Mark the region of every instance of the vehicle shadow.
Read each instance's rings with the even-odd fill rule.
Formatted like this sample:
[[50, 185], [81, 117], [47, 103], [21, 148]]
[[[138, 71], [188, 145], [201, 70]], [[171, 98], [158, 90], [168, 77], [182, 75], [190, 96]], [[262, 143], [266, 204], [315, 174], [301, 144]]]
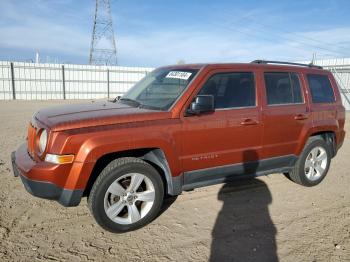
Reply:
[[168, 207], [169, 209], [171, 205], [175, 202], [178, 197], [179, 196], [166, 196], [164, 200], [163, 199], [163, 203], [159, 212], [157, 216], [157, 217], [161, 216], [164, 212], [168, 210]]
[[[223, 186], [219, 192], [218, 197], [223, 203], [222, 209], [219, 213], [214, 227], [212, 233], [211, 253], [209, 261], [278, 261], [275, 236], [277, 232], [269, 213], [268, 206], [272, 201], [272, 196], [267, 186], [262, 180], [252, 179], [239, 180], [228, 182]], [[251, 163], [244, 165], [244, 174], [254, 174], [258, 168], [259, 162]], [[256, 159], [257, 155], [255, 151], [249, 150], [242, 153], [244, 162], [248, 162], [252, 159]]]

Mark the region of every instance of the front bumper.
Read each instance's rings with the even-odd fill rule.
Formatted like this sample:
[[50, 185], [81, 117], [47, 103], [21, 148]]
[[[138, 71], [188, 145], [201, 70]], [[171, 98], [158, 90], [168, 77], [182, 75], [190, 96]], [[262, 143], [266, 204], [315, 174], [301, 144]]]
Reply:
[[[27, 191], [34, 196], [38, 197], [57, 201], [64, 206], [77, 206], [80, 202], [83, 194], [83, 190], [78, 189], [74, 190], [66, 189], [59, 186], [53, 183], [48, 181], [44, 181], [34, 180], [27, 177], [28, 173], [31, 172], [40, 173], [40, 171], [45, 171], [45, 167], [41, 169], [39, 165], [35, 165], [35, 161], [31, 160], [27, 152], [23, 150], [23, 145], [16, 152], [12, 152], [11, 157], [13, 172], [15, 177], [20, 177]], [[24, 163], [24, 167], [19, 167], [19, 163], [17, 161], [16, 156], [19, 156]], [[31, 163], [30, 167], [28, 167], [28, 163]]]

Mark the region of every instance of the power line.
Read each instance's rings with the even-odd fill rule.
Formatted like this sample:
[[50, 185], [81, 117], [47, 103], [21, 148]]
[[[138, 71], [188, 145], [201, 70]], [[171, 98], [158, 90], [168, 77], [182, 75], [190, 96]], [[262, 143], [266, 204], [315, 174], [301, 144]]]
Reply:
[[[330, 43], [323, 41], [325, 40], [320, 40], [303, 35], [293, 32], [289, 32], [285, 30], [271, 26], [271, 25], [264, 24], [259, 21], [259, 23], [258, 24], [255, 20], [248, 18], [250, 17], [245, 17], [242, 19], [246, 19], [251, 21], [258, 25], [263, 27], [266, 28], [271, 28], [271, 29], [279, 31], [285, 34], [291, 34], [296, 36], [297, 37], [302, 38], [306, 40], [312, 41], [316, 43], [323, 44], [329, 46], [333, 46], [341, 48], [349, 48], [349, 46], [346, 46], [346, 47], [339, 44]], [[310, 45], [311, 46], [324, 48], [319, 45], [311, 44], [310, 44], [306, 42], [299, 42], [306, 45]], [[288, 37], [284, 35], [284, 37], [289, 39], [293, 41], [295, 41], [295, 39]], [[333, 50], [331, 51], [338, 52], [339, 54], [343, 54], [338, 51], [332, 49]], [[260, 28], [260, 30], [262, 30], [266, 32], [270, 32], [266, 30]], [[328, 50], [330, 51], [331, 49], [327, 48], [327, 49], [324, 50]]]
[[[234, 28], [227, 27], [226, 29], [231, 30], [233, 30], [241, 33], [255, 38], [256, 39], [262, 39], [266, 40], [270, 42], [276, 43], [277, 40], [280, 39], [288, 40], [289, 41], [314, 48], [317, 50], [321, 50], [326, 51], [331, 53], [340, 55], [344, 56], [348, 56], [348, 54], [337, 51], [322, 47], [303, 42], [298, 41], [294, 39], [292, 39], [282, 35], [278, 35], [275, 37], [270, 37], [271, 33], [267, 31], [264, 31], [269, 33], [269, 36], [264, 34], [264, 35], [257, 36], [257, 34], [255, 33], [249, 33], [245, 31]], [[291, 43], [286, 43], [290, 46], [295, 49], [300, 49], [302, 48], [298, 47], [291, 45]], [[302, 50], [306, 51], [306, 49], [304, 49]]]
[[[294, 39], [285, 35], [282, 34], [272, 38], [271, 36], [272, 32], [259, 28], [260, 34], [260, 32], [264, 32], [267, 34], [262, 34], [258, 37], [256, 33], [256, 29], [254, 33], [245, 31], [240, 29], [241, 28], [246, 28], [246, 25], [242, 25], [241, 23], [234, 22], [230, 22], [229, 26], [226, 26], [222, 24], [216, 23], [217, 24], [212, 23], [216, 26], [218, 26], [230, 31], [232, 30], [251, 37], [258, 38], [266, 40], [270, 42], [276, 42], [276, 39], [280, 39], [282, 38], [289, 41], [314, 48], [318, 49], [316, 50], [321, 50], [344, 56], [349, 56], [349, 54], [328, 48], [313, 44]], [[246, 15], [241, 18], [244, 19], [248, 19], [249, 21], [249, 15]], [[266, 27], [270, 27], [264, 25], [260, 23], [259, 24], [264, 26]], [[313, 41], [317, 41], [319, 40], [313, 39]], [[297, 48], [298, 47], [292, 46], [293, 48]], [[236, 25], [233, 28], [232, 25]], [[284, 33], [288, 33], [290, 32], [286, 32]], [[234, 20], [237, 21], [238, 19]]]

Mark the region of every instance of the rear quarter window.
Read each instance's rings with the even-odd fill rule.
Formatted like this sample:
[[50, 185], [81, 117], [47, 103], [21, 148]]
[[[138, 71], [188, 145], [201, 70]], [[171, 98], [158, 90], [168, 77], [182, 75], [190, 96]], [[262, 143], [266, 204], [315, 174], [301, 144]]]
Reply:
[[333, 89], [331, 85], [330, 81], [327, 75], [309, 74], [307, 76], [309, 87], [311, 92], [312, 100], [313, 103], [333, 103], [335, 100]]

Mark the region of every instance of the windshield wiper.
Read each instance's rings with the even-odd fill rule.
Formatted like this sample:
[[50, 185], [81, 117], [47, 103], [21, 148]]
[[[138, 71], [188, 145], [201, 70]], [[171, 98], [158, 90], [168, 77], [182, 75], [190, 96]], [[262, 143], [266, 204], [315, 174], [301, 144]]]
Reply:
[[135, 106], [137, 107], [141, 105], [141, 103], [133, 99], [127, 98], [121, 98], [117, 101], [123, 101], [130, 102]]
[[162, 108], [155, 106], [149, 105], [141, 104], [140, 103], [139, 108], [143, 108], [153, 110], [162, 110]]
[[140, 108], [145, 108], [153, 110], [161, 110], [161, 108], [156, 106], [147, 105], [143, 104], [140, 102], [136, 100], [128, 98], [121, 98], [117, 101], [124, 101], [128, 102], [134, 106]]

